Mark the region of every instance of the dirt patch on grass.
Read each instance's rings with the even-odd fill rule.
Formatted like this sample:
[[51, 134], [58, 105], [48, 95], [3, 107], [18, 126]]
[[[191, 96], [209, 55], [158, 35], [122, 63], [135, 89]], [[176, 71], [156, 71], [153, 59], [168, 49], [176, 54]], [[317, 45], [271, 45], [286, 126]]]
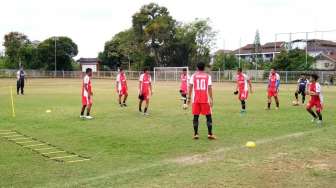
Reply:
[[[270, 156], [260, 163], [248, 164], [245, 168], [256, 175], [256, 178], [266, 186], [264, 187], [282, 187], [286, 185], [282, 184], [287, 180], [287, 182], [291, 182], [292, 176], [297, 176], [297, 175], [309, 177], [309, 171], [316, 172], [332, 172], [336, 171], [336, 153], [331, 153], [315, 154], [308, 158], [310, 159], [301, 159], [295, 156], [291, 156], [287, 153], [278, 153]], [[300, 180], [298, 180], [297, 184], [301, 184]]]

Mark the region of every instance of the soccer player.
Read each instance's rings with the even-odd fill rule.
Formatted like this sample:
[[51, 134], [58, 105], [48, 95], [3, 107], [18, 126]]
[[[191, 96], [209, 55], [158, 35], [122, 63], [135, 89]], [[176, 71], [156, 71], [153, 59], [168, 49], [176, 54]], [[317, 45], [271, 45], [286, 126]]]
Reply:
[[24, 89], [25, 75], [25, 71], [24, 73], [23, 68], [21, 65], [20, 70], [17, 71], [17, 94], [18, 96], [20, 92], [22, 96], [23, 94], [24, 96]]
[[[92, 70], [91, 68], [87, 68], [86, 71], [86, 73], [83, 79], [82, 90], [82, 106], [80, 118], [93, 119], [92, 115], [91, 117], [90, 114], [91, 108], [93, 103], [92, 96], [93, 96], [91, 80], [92, 74]], [[84, 112], [87, 107], [87, 112], [85, 117]]]
[[150, 95], [153, 95], [151, 80], [151, 76], [149, 73], [148, 68], [145, 68], [144, 71], [144, 73], [140, 75], [139, 82], [139, 112], [142, 112], [142, 104], [144, 100], [146, 102], [144, 110], [144, 115], [148, 115], [147, 110], [148, 112], [149, 101]]
[[212, 85], [212, 83], [211, 76], [204, 72], [205, 67], [205, 63], [199, 62], [197, 66], [198, 71], [192, 75], [189, 82], [188, 99], [188, 104], [190, 104], [190, 100], [192, 100], [192, 106], [193, 122], [194, 134], [193, 138], [198, 139], [199, 137], [198, 133], [199, 117], [200, 115], [204, 115], [206, 116], [208, 131], [208, 139], [216, 139], [212, 132], [212, 112], [211, 108], [213, 104]]
[[[323, 108], [323, 97], [321, 91], [321, 87], [319, 83], [317, 82], [318, 78], [318, 75], [314, 74], [312, 74], [310, 80], [311, 83], [308, 86], [308, 91], [307, 93], [310, 97], [310, 99], [306, 107], [307, 111], [313, 116], [313, 118], [312, 122], [315, 122], [317, 120], [318, 125], [322, 124], [322, 116], [321, 112]], [[316, 109], [316, 114], [314, 113], [312, 109], [314, 106]]]
[[[120, 107], [127, 107], [126, 102], [128, 95], [128, 90], [126, 76], [122, 68], [119, 69], [119, 74], [117, 75], [116, 82], [116, 89], [118, 93], [119, 99], [118, 99]], [[123, 102], [121, 102], [122, 100], [122, 96], [124, 96]]]
[[180, 76], [181, 83], [180, 86], [180, 93], [182, 97], [184, 103], [183, 104], [183, 108], [186, 108], [187, 104], [187, 97], [188, 87], [188, 83], [189, 79], [190, 79], [186, 68], [183, 68], [182, 73]]
[[272, 101], [272, 97], [274, 97], [276, 104], [276, 108], [278, 111], [279, 107], [279, 102], [278, 95], [280, 83], [280, 77], [278, 73], [277, 74], [274, 68], [272, 68], [270, 74], [269, 73], [268, 90], [268, 102], [267, 107], [266, 109], [270, 110], [271, 103]]
[[308, 79], [306, 78], [305, 74], [301, 74], [301, 75], [298, 81], [297, 88], [296, 93], [295, 91], [295, 95], [296, 103], [294, 104], [298, 105], [299, 103], [298, 99], [298, 95], [301, 94], [302, 98], [302, 104], [304, 104], [305, 100], [307, 86], [309, 83]]
[[[241, 113], [245, 113], [246, 111], [246, 101], [248, 97], [248, 92], [250, 87], [250, 91], [252, 94], [252, 87], [251, 80], [247, 75], [243, 73], [241, 68], [238, 68], [236, 78], [237, 85], [236, 83], [236, 89], [235, 94], [238, 94], [238, 99], [240, 100], [241, 104]], [[249, 89], [248, 87], [249, 85]]]

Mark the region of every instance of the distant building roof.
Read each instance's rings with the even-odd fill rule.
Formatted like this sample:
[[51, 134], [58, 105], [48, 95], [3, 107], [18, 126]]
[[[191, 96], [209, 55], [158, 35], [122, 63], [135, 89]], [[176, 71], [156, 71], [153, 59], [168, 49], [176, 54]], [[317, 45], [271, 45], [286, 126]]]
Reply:
[[99, 59], [97, 58], [81, 58], [77, 60], [78, 63], [83, 64], [99, 64]]
[[234, 52], [231, 50], [227, 50], [219, 49], [221, 50], [217, 50], [214, 54], [220, 53], [224, 53], [228, 54]]
[[[285, 48], [285, 43], [284, 41], [281, 41], [277, 42], [270, 42], [266, 43], [263, 45], [261, 45], [261, 53], [272, 53], [276, 51], [276, 52], [280, 52], [281, 50]], [[248, 44], [238, 49], [234, 50], [233, 53], [236, 54], [250, 54], [254, 53], [254, 44]]]

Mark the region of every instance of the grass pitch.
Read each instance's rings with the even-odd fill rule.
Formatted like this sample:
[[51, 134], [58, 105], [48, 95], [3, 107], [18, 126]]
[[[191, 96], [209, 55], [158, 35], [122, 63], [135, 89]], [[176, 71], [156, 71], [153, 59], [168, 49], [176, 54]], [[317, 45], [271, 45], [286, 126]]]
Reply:
[[[25, 96], [15, 96], [16, 118], [11, 118], [10, 96], [9, 85], [15, 85], [15, 81], [3, 79], [0, 82], [0, 130], [7, 129], [17, 130], [25, 134], [73, 152], [90, 157], [90, 161], [69, 164], [52, 161], [0, 137], [0, 187], [333, 187], [336, 183], [336, 121], [335, 117], [336, 99], [334, 87], [324, 87], [325, 107], [323, 112], [324, 126], [320, 129], [310, 122], [311, 118], [302, 106], [296, 107], [292, 106], [295, 85], [282, 85], [280, 91], [280, 110], [265, 111], [266, 99], [266, 84], [254, 84], [255, 92], [251, 94], [247, 103], [247, 113], [244, 117], [239, 114], [240, 103], [233, 94], [234, 83], [215, 83], [213, 116], [214, 132], [219, 139], [212, 141], [206, 139], [207, 134], [204, 117], [200, 118], [200, 140], [192, 140], [192, 118], [189, 108], [186, 112], [182, 109], [177, 82], [160, 82], [155, 85], [149, 112], [151, 116], [145, 117], [137, 112], [137, 82], [129, 82], [130, 94], [127, 108], [120, 108], [117, 103], [117, 97], [114, 91], [114, 80], [93, 80], [94, 102], [92, 114], [96, 119], [90, 121], [78, 119], [81, 105], [81, 80], [63, 79], [32, 79], [27, 82]], [[258, 147], [251, 149], [243, 147], [247, 141], [256, 141]], [[45, 113], [48, 108], [52, 113]]]

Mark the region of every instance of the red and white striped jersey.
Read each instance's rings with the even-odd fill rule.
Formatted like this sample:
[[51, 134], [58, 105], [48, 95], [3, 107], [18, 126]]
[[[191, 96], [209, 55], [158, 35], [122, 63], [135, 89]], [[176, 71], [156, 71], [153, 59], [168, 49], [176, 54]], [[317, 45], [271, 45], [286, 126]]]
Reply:
[[209, 97], [208, 92], [209, 88], [212, 84], [211, 76], [206, 73], [202, 71], [198, 71], [192, 75], [190, 79], [189, 84], [193, 85], [192, 100], [193, 103], [209, 103]]
[[[87, 75], [85, 75], [83, 79], [82, 88], [82, 96], [87, 97], [91, 94], [92, 90], [92, 86], [90, 77]], [[85, 89], [85, 84], [87, 84], [87, 88], [88, 90]]]
[[181, 74], [180, 77], [181, 82], [180, 86], [180, 90], [187, 92], [188, 88], [188, 85], [190, 78], [188, 74]]
[[119, 91], [120, 90], [123, 88], [127, 88], [127, 81], [125, 73], [119, 73], [117, 76], [116, 80], [118, 83], [117, 87]]
[[319, 83], [315, 82], [316, 83], [309, 83], [309, 88], [308, 86], [309, 92], [312, 92], [319, 93], [319, 95], [315, 95], [311, 96], [311, 101], [323, 103], [323, 98], [321, 90], [321, 87]]
[[246, 74], [242, 73], [241, 74], [237, 74], [236, 76], [236, 80], [238, 87], [239, 90], [242, 91], [248, 91], [248, 83], [250, 80], [250, 79]]
[[140, 89], [140, 93], [149, 93], [151, 81], [151, 75], [146, 73], [144, 73], [140, 75], [139, 81], [141, 82]]
[[278, 73], [274, 73], [276, 74], [270, 74], [269, 77], [269, 88], [272, 89], [276, 89], [277, 87], [277, 82], [280, 82], [280, 77]]

